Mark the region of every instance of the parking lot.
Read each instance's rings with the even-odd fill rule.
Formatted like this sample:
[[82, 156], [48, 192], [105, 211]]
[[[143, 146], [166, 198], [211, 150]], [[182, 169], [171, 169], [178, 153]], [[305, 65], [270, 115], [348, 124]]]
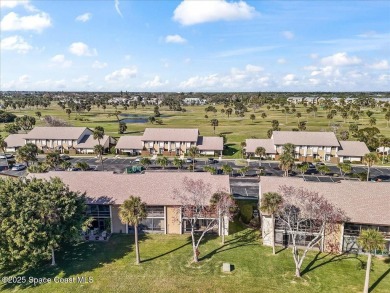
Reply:
[[[202, 172], [204, 167], [209, 165], [221, 170], [222, 165], [227, 164], [231, 166], [233, 170], [231, 174], [231, 188], [232, 192], [236, 198], [245, 199], [252, 199], [257, 198], [259, 193], [258, 180], [258, 174], [259, 162], [254, 160], [243, 164], [243, 160], [223, 160], [210, 163], [204, 158], [197, 158], [195, 165], [195, 172]], [[322, 175], [314, 168], [309, 169], [304, 175], [292, 172], [291, 176], [300, 177], [305, 181], [322, 182], [337, 182], [341, 180], [359, 180], [345, 176], [341, 176], [339, 168], [334, 165], [327, 165], [331, 171], [328, 174]], [[140, 164], [134, 158], [112, 157], [108, 157], [103, 159], [104, 170], [116, 173], [124, 173], [127, 167]], [[91, 167], [90, 169], [96, 171], [103, 171], [99, 158], [93, 157], [73, 157], [69, 160], [73, 166], [80, 162], [85, 162]], [[380, 180], [386, 182], [390, 182], [390, 167], [372, 167], [370, 170], [370, 176], [371, 180]], [[264, 170], [264, 176], [283, 176], [283, 172], [278, 166], [278, 162], [268, 161], [260, 163]], [[0, 172], [12, 176], [23, 176], [27, 174], [27, 170], [17, 171], [7, 170], [7, 166], [6, 162], [3, 158], [0, 162]], [[363, 166], [352, 166], [352, 173], [359, 173], [367, 172], [367, 167]], [[146, 168], [150, 171], [158, 171], [163, 168], [157, 164], [155, 160], [152, 160], [152, 164]], [[164, 169], [172, 171], [177, 169], [172, 163], [173, 159], [169, 159], [169, 165]], [[238, 170], [245, 166], [249, 167], [244, 178]], [[182, 171], [189, 169], [191, 163], [183, 163]], [[44, 157], [40, 156], [39, 160], [43, 161]]]

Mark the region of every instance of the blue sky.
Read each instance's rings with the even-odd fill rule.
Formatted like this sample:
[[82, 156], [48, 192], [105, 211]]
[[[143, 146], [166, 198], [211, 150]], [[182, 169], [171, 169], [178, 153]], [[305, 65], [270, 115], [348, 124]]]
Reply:
[[390, 91], [390, 1], [227, 1], [223, 0], [205, 1], [130, 1], [119, 0], [86, 1], [57, 1], [1, 0], [1, 90], [98, 91], [266, 91]]

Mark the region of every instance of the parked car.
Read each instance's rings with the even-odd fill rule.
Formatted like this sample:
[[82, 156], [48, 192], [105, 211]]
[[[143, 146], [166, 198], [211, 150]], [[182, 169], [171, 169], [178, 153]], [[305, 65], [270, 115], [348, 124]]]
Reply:
[[0, 159], [10, 159], [14, 157], [12, 154], [9, 154], [5, 153], [7, 154], [2, 153], [1, 155], [0, 153]]
[[316, 163], [317, 166], [321, 165], [325, 165], [325, 163], [321, 162]]
[[20, 171], [25, 169], [27, 167], [23, 164], [17, 164], [13, 165], [13, 166], [11, 170], [14, 171]]
[[208, 163], [211, 164], [217, 163], [218, 161], [213, 158], [208, 158]]
[[137, 157], [134, 161], [134, 162], [139, 163], [142, 158], [141, 157]]
[[192, 160], [192, 158], [187, 158], [185, 162], [187, 163], [191, 163], [196, 162], [194, 163], [198, 162], [196, 160]]
[[311, 170], [311, 168], [315, 168], [315, 165], [312, 163], [308, 163], [308, 166]]
[[63, 154], [61, 154], [60, 157], [62, 160], [70, 160], [71, 159], [69, 155]]
[[81, 168], [71, 167], [66, 170], [68, 171], [81, 171]]

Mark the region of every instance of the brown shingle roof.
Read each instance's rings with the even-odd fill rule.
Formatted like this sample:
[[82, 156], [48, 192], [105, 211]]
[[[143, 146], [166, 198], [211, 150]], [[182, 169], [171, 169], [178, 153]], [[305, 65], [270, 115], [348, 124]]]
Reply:
[[390, 225], [390, 183], [382, 182], [361, 182], [342, 180], [341, 183], [317, 182], [313, 182], [305, 181], [300, 178], [263, 177], [261, 176], [260, 187], [260, 193], [273, 192], [277, 192], [279, 187], [282, 185], [292, 186], [298, 188], [304, 188], [312, 191], [317, 192], [335, 205], [343, 210], [350, 219], [350, 222], [367, 224]]
[[341, 150], [337, 151], [338, 156], [348, 156], [361, 157], [370, 152], [365, 143], [364, 142], [356, 141], [340, 141]]
[[24, 136], [24, 138], [33, 139], [65, 139], [74, 140], [79, 139], [82, 134], [87, 128], [85, 127], [34, 127], [29, 133]]
[[90, 198], [89, 202], [122, 204], [124, 200], [128, 199], [130, 195], [138, 196], [149, 205], [177, 205], [177, 203], [172, 197], [174, 189], [182, 190], [182, 182], [185, 177], [195, 180], [202, 179], [206, 184], [210, 183], [212, 191], [210, 196], [218, 190], [223, 190], [230, 191], [229, 176], [225, 175], [211, 175], [210, 173], [176, 172], [147, 172], [144, 174], [114, 174], [110, 172], [69, 172], [64, 171], [60, 172], [56, 172], [29, 174], [27, 178], [49, 179], [52, 177], [58, 177], [74, 191], [86, 192], [87, 196]]
[[272, 138], [275, 145], [283, 145], [287, 143], [291, 143], [298, 146], [300, 145], [315, 146], [339, 146], [339, 143], [334, 133], [332, 132], [318, 132], [282, 131], [274, 131]]
[[206, 137], [200, 136], [198, 137], [197, 146], [199, 150], [202, 150], [206, 151], [209, 150], [214, 150], [223, 151], [223, 138], [221, 137]]
[[199, 133], [199, 129], [194, 129], [172, 128], [146, 128], [144, 132], [142, 140], [145, 141], [175, 141], [192, 142], [196, 142], [198, 138]]
[[249, 153], [254, 153], [257, 147], [264, 147], [266, 151], [267, 154], [275, 154], [276, 152], [275, 147], [274, 149], [274, 144], [272, 139], [246, 139], [246, 152]]
[[115, 148], [118, 149], [142, 149], [143, 144], [142, 143], [142, 136], [121, 136], [119, 139]]
[[[77, 149], [92, 149], [97, 145], [99, 144], [97, 138], [96, 141], [93, 137], [93, 135], [86, 135], [79, 141], [81, 142], [74, 147]], [[100, 142], [102, 146], [103, 145], [106, 144], [107, 140], [109, 140], [109, 136], [105, 135], [104, 134], [103, 140], [102, 138]]]
[[7, 143], [7, 147], [11, 147], [9, 148], [16, 147], [20, 147], [25, 145], [25, 142], [24, 137], [27, 135], [25, 134], [10, 134], [9, 136], [5, 138], [5, 142]]

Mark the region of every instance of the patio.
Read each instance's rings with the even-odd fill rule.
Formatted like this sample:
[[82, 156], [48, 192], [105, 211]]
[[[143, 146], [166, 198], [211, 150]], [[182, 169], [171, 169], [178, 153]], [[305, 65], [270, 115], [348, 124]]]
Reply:
[[102, 231], [98, 228], [94, 228], [96, 229], [91, 229], [85, 232], [82, 232], [81, 235], [81, 239], [85, 241], [108, 241], [111, 235], [111, 233], [109, 233], [106, 231]]

